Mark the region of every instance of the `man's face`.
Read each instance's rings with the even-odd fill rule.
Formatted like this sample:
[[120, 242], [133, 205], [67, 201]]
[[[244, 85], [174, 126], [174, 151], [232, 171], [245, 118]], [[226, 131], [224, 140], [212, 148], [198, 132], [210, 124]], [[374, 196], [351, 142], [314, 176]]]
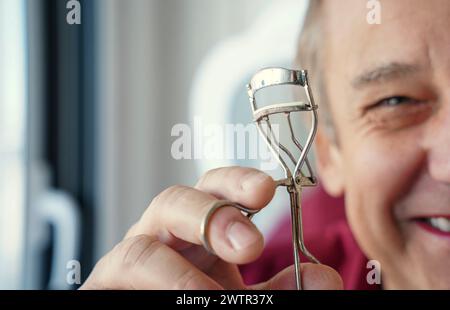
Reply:
[[342, 189], [345, 193], [348, 219], [357, 240], [366, 254], [381, 263], [383, 285], [388, 288], [450, 288], [450, 0], [407, 0], [381, 1], [381, 25], [371, 25], [366, 21], [367, 1], [348, 0], [344, 1], [327, 1], [324, 10], [325, 49], [324, 64], [325, 83], [338, 141], [339, 172], [336, 177], [342, 180]]

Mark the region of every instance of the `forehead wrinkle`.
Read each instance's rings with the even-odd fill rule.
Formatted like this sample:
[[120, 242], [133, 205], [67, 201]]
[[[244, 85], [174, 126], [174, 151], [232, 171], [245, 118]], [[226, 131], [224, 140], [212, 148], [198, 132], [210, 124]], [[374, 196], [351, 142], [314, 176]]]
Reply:
[[368, 70], [357, 76], [352, 82], [352, 86], [355, 88], [360, 88], [369, 85], [401, 78], [415, 74], [422, 70], [421, 67], [416, 64], [403, 63], [397, 62], [392, 62], [387, 64], [383, 64], [376, 67]]

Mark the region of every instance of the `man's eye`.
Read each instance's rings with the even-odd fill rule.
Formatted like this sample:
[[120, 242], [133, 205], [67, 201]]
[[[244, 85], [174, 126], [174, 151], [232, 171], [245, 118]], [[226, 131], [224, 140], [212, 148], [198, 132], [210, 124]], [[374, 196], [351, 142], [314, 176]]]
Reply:
[[432, 102], [427, 100], [419, 100], [404, 96], [392, 96], [378, 101], [364, 111], [364, 114], [371, 123], [386, 129], [398, 129], [421, 123], [431, 115], [433, 108]]
[[374, 105], [375, 107], [390, 106], [395, 106], [403, 104], [412, 103], [417, 103], [418, 101], [408, 97], [404, 96], [396, 96], [387, 98], [384, 99], [379, 101]]

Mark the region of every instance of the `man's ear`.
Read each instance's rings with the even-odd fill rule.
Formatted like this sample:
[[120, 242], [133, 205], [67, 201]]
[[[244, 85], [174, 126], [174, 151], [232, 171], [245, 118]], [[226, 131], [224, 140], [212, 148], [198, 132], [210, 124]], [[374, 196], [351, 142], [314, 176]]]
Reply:
[[344, 178], [342, 154], [335, 141], [331, 139], [322, 126], [319, 126], [315, 141], [318, 174], [320, 175], [320, 180], [328, 194], [336, 197], [341, 196], [344, 192]]

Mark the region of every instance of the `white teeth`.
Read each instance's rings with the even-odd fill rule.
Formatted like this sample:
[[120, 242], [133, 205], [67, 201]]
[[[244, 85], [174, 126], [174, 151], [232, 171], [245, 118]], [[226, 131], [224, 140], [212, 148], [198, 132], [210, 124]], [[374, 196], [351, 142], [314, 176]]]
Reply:
[[438, 217], [436, 218], [430, 218], [428, 221], [432, 227], [433, 226], [435, 228], [445, 232], [450, 232], [450, 219], [449, 219], [442, 217]]

